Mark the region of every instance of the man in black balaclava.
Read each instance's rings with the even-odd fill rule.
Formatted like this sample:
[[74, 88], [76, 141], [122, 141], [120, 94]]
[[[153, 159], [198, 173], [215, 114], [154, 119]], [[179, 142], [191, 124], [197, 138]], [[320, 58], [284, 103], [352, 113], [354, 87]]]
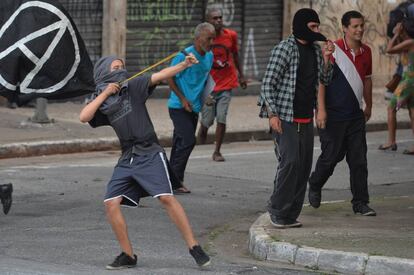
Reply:
[[[334, 49], [332, 42], [327, 41], [326, 37], [319, 33], [319, 17], [314, 10], [306, 8], [296, 12], [293, 21], [293, 34], [275, 46], [271, 55], [262, 83], [261, 92], [258, 103], [261, 107], [260, 117], [268, 118], [274, 139], [276, 156], [279, 164], [274, 181], [274, 191], [269, 201], [268, 208], [272, 225], [277, 228], [289, 228], [303, 226], [297, 219], [302, 209], [308, 179], [312, 165], [314, 140], [313, 127], [314, 107], [318, 106], [316, 118], [317, 125], [321, 128], [325, 127], [326, 116], [323, 99], [316, 104], [319, 93], [318, 89], [323, 90], [325, 85], [329, 84], [332, 77], [332, 66], [329, 59]], [[314, 41], [325, 41], [323, 55], [319, 45]]]
[[[296, 12], [293, 19], [293, 34], [295, 38], [303, 40], [309, 43], [313, 43], [315, 41], [327, 41], [326, 37], [320, 33], [319, 34], [318, 28], [320, 23], [318, 15], [313, 9], [303, 8]], [[312, 29], [307, 25], [312, 22], [317, 24], [317, 29]], [[315, 25], [313, 23], [312, 27]]]

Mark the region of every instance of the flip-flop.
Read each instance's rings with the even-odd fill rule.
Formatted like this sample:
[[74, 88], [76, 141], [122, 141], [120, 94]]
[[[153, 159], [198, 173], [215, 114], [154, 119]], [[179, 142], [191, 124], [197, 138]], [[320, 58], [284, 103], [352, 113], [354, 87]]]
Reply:
[[225, 160], [223, 156], [222, 157], [221, 153], [214, 152], [216, 153], [213, 153], [212, 157], [213, 161], [220, 162], [224, 162]]
[[403, 154], [408, 155], [414, 155], [414, 150], [412, 151], [407, 149], [403, 151]]
[[390, 145], [381, 145], [377, 148], [380, 150], [384, 150], [382, 151], [389, 150], [396, 151], [398, 147], [397, 148], [397, 144], [392, 144]]
[[178, 188], [174, 190], [173, 191], [174, 194], [188, 194], [192, 192], [188, 189], [184, 187], [179, 187], [181, 188]]

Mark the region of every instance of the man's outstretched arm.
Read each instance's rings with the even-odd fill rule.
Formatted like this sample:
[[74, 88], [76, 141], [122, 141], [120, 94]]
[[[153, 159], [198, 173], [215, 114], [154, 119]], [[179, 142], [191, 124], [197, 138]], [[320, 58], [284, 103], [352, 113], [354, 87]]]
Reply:
[[162, 81], [171, 78], [180, 72], [193, 65], [198, 63], [198, 61], [192, 53], [189, 53], [185, 58], [185, 60], [173, 66], [169, 67], [166, 68], [156, 73], [152, 74], [150, 82], [150, 86], [153, 86], [158, 84]]

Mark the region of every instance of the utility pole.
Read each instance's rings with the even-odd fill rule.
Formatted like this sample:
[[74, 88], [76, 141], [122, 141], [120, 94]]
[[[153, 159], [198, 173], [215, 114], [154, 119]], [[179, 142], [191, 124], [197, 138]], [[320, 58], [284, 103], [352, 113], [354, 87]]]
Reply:
[[102, 40], [102, 55], [114, 55], [124, 59], [126, 54], [126, 22], [127, 4], [127, 0], [103, 0], [103, 17]]

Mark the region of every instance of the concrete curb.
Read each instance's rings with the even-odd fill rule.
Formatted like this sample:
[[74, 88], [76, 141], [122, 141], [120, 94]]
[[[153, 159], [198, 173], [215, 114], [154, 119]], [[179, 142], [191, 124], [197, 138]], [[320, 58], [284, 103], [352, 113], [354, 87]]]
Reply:
[[[111, 138], [79, 139], [48, 141], [26, 142], [4, 144], [0, 145], [0, 159], [36, 156], [58, 154], [76, 153], [85, 152], [116, 150], [120, 149], [119, 140], [115, 137]], [[226, 134], [225, 142], [231, 142], [255, 140], [267, 140], [271, 138], [270, 134], [261, 130], [258, 131], [232, 132]], [[164, 147], [171, 147], [172, 143], [172, 137], [166, 136], [158, 138], [160, 143]], [[212, 144], [214, 141], [214, 135], [209, 133], [206, 144]]]
[[344, 273], [349, 274], [359, 274], [394, 275], [414, 274], [414, 260], [394, 257], [375, 256], [371, 256], [365, 253], [359, 253], [322, 249], [297, 245], [285, 242], [274, 241], [265, 231], [264, 226], [270, 225], [270, 218], [267, 212], [258, 218], [249, 229], [249, 242], [248, 246], [249, 252], [259, 259], [264, 260], [287, 263], [304, 267], [315, 270]]
[[61, 154], [93, 151], [114, 150], [119, 148], [119, 143], [117, 138], [99, 138], [95, 139], [79, 139], [56, 141], [25, 142], [19, 143], [13, 143], [2, 145], [0, 147], [0, 159], [9, 158], [24, 157], [57, 154]]
[[[111, 150], [119, 150], [120, 146], [117, 138], [111, 138], [81, 139], [76, 139], [56, 141], [48, 141], [28, 142], [12, 143], [0, 145], [0, 159], [22, 157], [39, 156], [43, 155], [62, 154]], [[253, 140], [270, 140], [271, 136], [268, 131], [261, 129], [259, 130], [236, 131], [226, 133], [224, 142], [241, 142]], [[387, 123], [371, 123], [366, 125], [366, 132], [382, 131], [387, 129]], [[159, 138], [160, 144], [164, 147], [171, 147], [172, 143], [172, 137], [168, 136], [162, 136]], [[398, 129], [406, 129], [411, 127], [409, 121], [403, 121], [398, 123]], [[209, 134], [207, 138], [207, 144], [214, 144], [214, 134]], [[314, 133], [317, 135], [317, 131], [315, 127]]]

